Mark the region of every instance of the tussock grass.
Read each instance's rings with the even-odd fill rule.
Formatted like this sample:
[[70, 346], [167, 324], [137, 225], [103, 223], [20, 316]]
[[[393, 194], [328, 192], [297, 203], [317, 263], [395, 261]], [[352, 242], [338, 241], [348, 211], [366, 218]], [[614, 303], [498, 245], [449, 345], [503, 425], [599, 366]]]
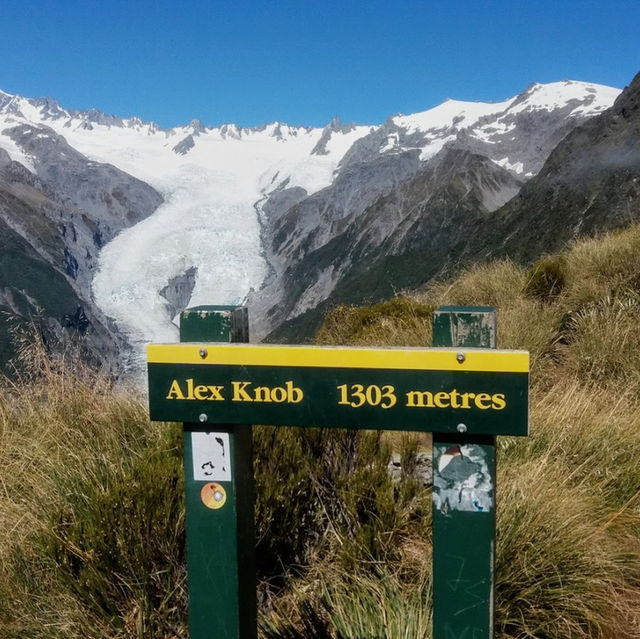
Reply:
[[[430, 346], [432, 312], [439, 305], [492, 305], [499, 310], [499, 347], [529, 349], [532, 357], [531, 437], [499, 439], [496, 629], [500, 639], [640, 639], [640, 226], [575, 244], [562, 254], [544, 257], [529, 270], [506, 260], [477, 266], [452, 282], [436, 284], [419, 293], [363, 308], [340, 307], [329, 316], [317, 339], [324, 344]], [[0, 638], [181, 638], [186, 636], [186, 616], [180, 431], [167, 425], [151, 424], [134, 393], [116, 392], [108, 379], [67, 361], [53, 361], [30, 343], [22, 351], [24, 376], [0, 384]], [[414, 437], [395, 439], [361, 431], [255, 428], [256, 503], [262, 638], [389, 638], [430, 637], [431, 610], [431, 495], [406, 474], [395, 483], [386, 468], [393, 447], [409, 468], [421, 443]]]
[[316, 338], [317, 344], [347, 344], [357, 346], [423, 346], [432, 342], [432, 314], [435, 309], [434, 304], [423, 304], [416, 300], [406, 297], [397, 297], [368, 307], [353, 307], [340, 304], [327, 318]]
[[181, 516], [180, 455], [173, 452], [177, 444], [162, 432], [166, 427], [149, 423], [147, 411], [132, 392], [117, 392], [108, 378], [83, 367], [74, 359], [51, 360], [37, 337], [32, 344], [22, 344], [21, 376], [16, 382], [5, 379], [0, 387], [0, 634], [4, 638], [156, 636], [183, 617], [184, 597], [183, 540], [180, 534]]
[[[448, 304], [495, 306], [499, 311], [498, 341], [501, 348], [527, 348], [532, 358], [531, 437], [499, 439], [496, 633], [502, 638], [598, 638], [606, 639], [640, 637], [640, 620], [637, 612], [640, 595], [640, 336], [640, 226], [576, 244], [560, 255], [545, 257], [529, 270], [505, 260], [473, 267], [452, 282], [433, 284], [414, 298], [426, 308]], [[330, 316], [321, 333], [324, 343], [340, 343], [356, 335], [359, 342], [366, 343], [368, 333], [359, 318], [368, 316], [369, 309], [341, 309], [337, 331]], [[329, 603], [325, 590], [308, 585], [303, 597], [299, 584], [293, 588], [299, 603], [297, 615], [289, 613], [289, 623], [302, 628], [311, 592], [314, 597], [313, 611], [322, 611], [325, 619], [341, 616], [342, 602]], [[394, 605], [385, 603], [377, 615], [367, 606], [368, 586], [353, 579], [352, 599], [371, 623], [364, 637], [403, 636], [399, 630], [389, 631], [382, 610]], [[360, 621], [345, 627], [333, 622], [326, 637], [357, 636], [363, 627]], [[403, 581], [400, 586], [407, 600], [411, 600], [411, 586]], [[406, 558], [385, 567], [388, 573], [407, 562]], [[402, 342], [401, 327], [394, 334], [394, 343]], [[415, 636], [430, 636], [428, 628]], [[426, 552], [422, 563], [427, 566], [430, 558]], [[430, 615], [428, 600], [423, 614]]]
[[430, 302], [437, 306], [446, 305], [466, 305], [473, 306], [484, 305], [502, 309], [510, 306], [513, 302], [521, 297], [523, 290], [527, 283], [527, 270], [509, 260], [499, 260], [494, 262], [479, 265], [465, 271], [453, 281], [430, 284], [419, 297], [426, 305]]
[[[531, 437], [499, 439], [496, 579], [496, 636], [501, 638], [624, 639], [640, 637], [640, 625], [637, 613], [640, 593], [640, 404], [635, 387], [612, 398], [609, 389], [566, 378], [550, 387], [536, 387], [532, 401]], [[265, 637], [430, 637], [430, 532], [404, 536], [397, 557], [388, 557], [384, 564], [360, 564], [344, 575], [337, 564], [324, 561], [303, 578], [293, 581], [287, 594], [272, 604], [271, 612], [263, 617]], [[399, 608], [398, 601], [402, 601], [409, 634], [391, 622]], [[323, 634], [311, 635], [309, 628], [322, 629]]]
[[278, 602], [278, 609], [270, 614], [264, 615], [260, 623], [263, 639], [298, 639], [338, 637], [346, 639], [359, 639], [365, 637], [391, 637], [399, 639], [413, 639], [431, 636], [431, 579], [422, 556], [418, 573], [411, 582], [398, 573], [391, 573], [383, 565], [368, 573], [347, 573], [328, 566], [307, 577], [304, 583], [296, 584], [291, 595]]
[[620, 393], [614, 400], [607, 389], [585, 385], [575, 378], [535, 394], [532, 409], [532, 435], [525, 439], [505, 438], [500, 440], [498, 486], [497, 618], [504, 636], [527, 637], [553, 636], [564, 637], [637, 637], [640, 633], [635, 613], [640, 593], [640, 520], [638, 506], [640, 479], [640, 405], [636, 389]]
[[580, 241], [574, 244], [566, 254], [567, 278], [567, 287], [566, 296], [568, 305], [577, 308], [611, 295], [623, 289], [640, 290], [640, 226], [635, 225], [627, 229], [615, 231], [599, 237]]

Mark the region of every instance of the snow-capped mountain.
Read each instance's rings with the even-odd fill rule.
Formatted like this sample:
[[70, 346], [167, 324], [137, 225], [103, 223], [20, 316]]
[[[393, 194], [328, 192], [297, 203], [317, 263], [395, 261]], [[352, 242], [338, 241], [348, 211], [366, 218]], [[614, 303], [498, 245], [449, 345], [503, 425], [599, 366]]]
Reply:
[[433, 235], [432, 221], [440, 215], [453, 240], [457, 229], [449, 224], [457, 207], [468, 208], [467, 215], [479, 216], [499, 208], [520, 191], [522, 184], [538, 172], [551, 151], [566, 134], [582, 122], [606, 110], [620, 91], [606, 87], [568, 81], [545, 85], [535, 84], [514, 98], [495, 104], [448, 101], [426, 112], [407, 116], [396, 116], [356, 141], [344, 156], [331, 186], [307, 198], [284, 200], [283, 206], [271, 199], [269, 232], [264, 233], [263, 243], [272, 271], [259, 292], [250, 298], [260, 333], [307, 313], [330, 298], [334, 302], [361, 302], [392, 294], [409, 285], [417, 285], [441, 271], [434, 246], [411, 262], [400, 257], [408, 250], [416, 250], [422, 234]]
[[[211, 128], [194, 119], [188, 125], [167, 130], [136, 118], [123, 119], [94, 110], [83, 112], [64, 109], [53, 99], [29, 99], [0, 92], [0, 148], [58, 194], [75, 212], [58, 224], [62, 245], [60, 268], [86, 300], [92, 295], [101, 312], [113, 319], [134, 349], [136, 362], [143, 342], [176, 340], [175, 314], [188, 305], [237, 303], [249, 296], [255, 336], [259, 336], [327, 299], [357, 258], [349, 249], [367, 239], [361, 257], [378, 248], [397, 232], [396, 247], [411, 238], [411, 219], [391, 207], [382, 219], [371, 219], [370, 206], [386, 197], [401, 197], [400, 186], [423, 176], [433, 192], [455, 177], [449, 170], [454, 165], [473, 175], [481, 207], [493, 211], [516, 194], [525, 181], [538, 172], [552, 149], [574, 126], [610, 107], [619, 90], [594, 84], [568, 81], [544, 85], [534, 84], [517, 96], [498, 103], [448, 101], [423, 113], [393, 116], [380, 126], [344, 125], [336, 118], [323, 129], [273, 123], [259, 128], [240, 128], [232, 124]], [[3, 214], [16, 232], [29, 236], [14, 215]], [[442, 162], [452, 151], [468, 154], [450, 163]], [[351, 245], [338, 252], [331, 248], [348, 238]], [[52, 222], [55, 214], [44, 211]]]

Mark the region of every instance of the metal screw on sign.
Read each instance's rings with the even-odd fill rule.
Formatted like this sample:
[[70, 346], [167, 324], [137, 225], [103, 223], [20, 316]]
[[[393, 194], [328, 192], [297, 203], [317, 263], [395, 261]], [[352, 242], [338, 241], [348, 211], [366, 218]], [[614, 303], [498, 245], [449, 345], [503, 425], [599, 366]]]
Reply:
[[456, 357], [457, 361], [462, 364], [463, 363], [465, 362], [466, 358], [465, 354], [461, 352], [456, 355]]

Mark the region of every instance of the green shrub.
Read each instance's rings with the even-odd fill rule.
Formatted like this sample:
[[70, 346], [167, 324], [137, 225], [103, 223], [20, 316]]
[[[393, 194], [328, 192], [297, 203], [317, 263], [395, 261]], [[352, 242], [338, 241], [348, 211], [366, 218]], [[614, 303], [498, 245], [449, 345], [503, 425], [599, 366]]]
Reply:
[[435, 306], [421, 303], [406, 297], [397, 297], [390, 300], [369, 306], [354, 307], [343, 305], [337, 307], [328, 314], [316, 337], [316, 342], [319, 344], [377, 346], [427, 346], [431, 345], [432, 316]]
[[256, 518], [258, 533], [257, 557], [259, 576], [266, 581], [276, 579], [292, 567], [306, 568], [314, 561], [329, 556], [348, 569], [357, 563], [384, 560], [396, 556], [398, 540], [408, 533], [408, 522], [412, 517], [419, 522], [425, 505], [416, 500], [417, 488], [410, 479], [393, 484], [387, 469], [390, 451], [378, 431], [257, 427], [254, 438], [254, 463], [257, 489]]
[[539, 300], [547, 303], [558, 297], [566, 285], [567, 269], [565, 260], [561, 257], [548, 257], [540, 260], [532, 266], [527, 275], [527, 280], [523, 290], [525, 296]]

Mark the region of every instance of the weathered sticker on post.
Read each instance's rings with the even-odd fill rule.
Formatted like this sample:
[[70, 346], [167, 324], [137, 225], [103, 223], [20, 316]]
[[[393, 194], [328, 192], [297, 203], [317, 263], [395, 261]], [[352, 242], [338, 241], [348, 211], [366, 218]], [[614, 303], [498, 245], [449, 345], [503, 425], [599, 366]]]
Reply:
[[479, 512], [492, 512], [494, 508], [492, 473], [488, 465], [485, 452], [481, 445], [469, 444], [447, 443], [443, 444], [434, 444], [433, 465], [433, 489], [432, 493], [434, 508], [446, 516], [453, 511]]
[[231, 481], [231, 464], [228, 433], [208, 432], [191, 432], [194, 477], [194, 481]]

